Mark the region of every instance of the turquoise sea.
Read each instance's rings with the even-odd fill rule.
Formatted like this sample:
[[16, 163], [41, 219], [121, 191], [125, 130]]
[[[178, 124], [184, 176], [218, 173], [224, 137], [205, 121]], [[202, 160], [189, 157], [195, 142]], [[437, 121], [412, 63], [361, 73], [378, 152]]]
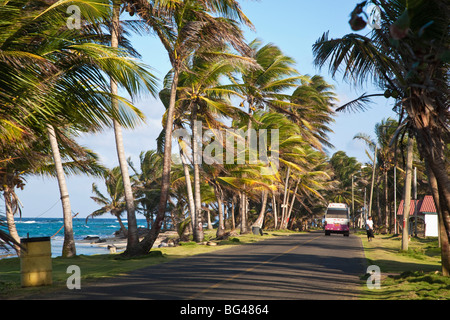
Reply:
[[[87, 223], [85, 218], [73, 218], [73, 224], [74, 236], [76, 243], [76, 247], [77, 255], [81, 255], [104, 254], [109, 253], [108, 249], [87, 243], [79, 242], [88, 236], [97, 236], [101, 238], [114, 237], [114, 232], [120, 229], [118, 221], [114, 218], [101, 218], [89, 219]], [[15, 222], [18, 233], [21, 238], [32, 237], [51, 237], [52, 257], [61, 256], [64, 233], [64, 229], [60, 229], [63, 225], [63, 218], [16, 218]], [[138, 227], [147, 227], [147, 223], [145, 219], [138, 219]], [[124, 220], [125, 227], [128, 221]], [[1, 251], [0, 256], [6, 252]]]

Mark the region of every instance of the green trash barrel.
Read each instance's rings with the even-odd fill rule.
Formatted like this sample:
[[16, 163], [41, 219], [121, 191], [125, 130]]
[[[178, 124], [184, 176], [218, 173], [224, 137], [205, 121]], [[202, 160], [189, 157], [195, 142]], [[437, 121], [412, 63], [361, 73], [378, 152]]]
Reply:
[[21, 243], [23, 247], [20, 254], [21, 282], [22, 287], [28, 287], [50, 285], [52, 284], [52, 270], [51, 247], [50, 237], [36, 237], [34, 238], [22, 238]]
[[261, 235], [262, 237], [263, 233], [261, 228], [256, 226], [252, 226], [252, 233], [255, 235]]

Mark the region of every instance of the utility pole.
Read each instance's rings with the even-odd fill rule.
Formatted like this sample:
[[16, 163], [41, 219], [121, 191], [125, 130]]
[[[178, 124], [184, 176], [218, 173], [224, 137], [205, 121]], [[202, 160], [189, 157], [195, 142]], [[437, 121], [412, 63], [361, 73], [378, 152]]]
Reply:
[[375, 176], [376, 162], [377, 146], [375, 145], [374, 157], [373, 162], [373, 168], [372, 177], [371, 188], [369, 204], [369, 216], [371, 216], [372, 206], [373, 192]]
[[414, 167], [414, 175], [413, 190], [414, 208], [414, 221], [415, 225], [414, 228], [414, 234], [416, 238], [417, 236], [417, 221], [418, 217], [417, 208], [417, 167]]
[[355, 218], [354, 203], [354, 176], [352, 173], [352, 208], [353, 222], [355, 225]]
[[364, 190], [364, 224], [365, 226], [365, 222], [368, 218], [367, 214], [367, 210], [366, 199], [367, 187], [365, 187]]
[[401, 250], [406, 251], [408, 250], [409, 230], [409, 217], [411, 197], [412, 172], [413, 156], [413, 139], [410, 135], [408, 138], [407, 153], [406, 180], [405, 178], [404, 195], [403, 218], [402, 246]]
[[396, 234], [398, 233], [397, 224], [397, 205], [396, 200], [397, 202], [396, 182], [396, 168], [397, 164], [395, 160], [394, 173], [394, 234]]

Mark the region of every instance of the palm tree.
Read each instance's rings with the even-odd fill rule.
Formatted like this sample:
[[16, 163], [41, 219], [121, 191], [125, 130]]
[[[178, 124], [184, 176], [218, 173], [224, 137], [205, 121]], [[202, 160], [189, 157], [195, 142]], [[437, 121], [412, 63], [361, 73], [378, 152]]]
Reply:
[[[437, 0], [419, 0], [412, 4], [404, 0], [386, 2], [374, 0], [364, 2], [358, 5], [358, 9], [370, 2], [378, 6], [382, 16], [380, 28], [372, 30], [368, 36], [349, 34], [340, 39], [329, 39], [327, 32], [314, 44], [315, 64], [322, 67], [329, 60], [330, 70], [333, 75], [342, 68], [346, 77], [360, 84], [370, 79], [384, 91], [387, 98], [391, 96], [397, 100], [396, 108], [400, 115], [399, 125], [407, 122], [412, 134], [416, 137], [421, 155], [425, 160], [430, 184], [438, 187], [431, 190], [442, 222], [441, 243], [442, 264], [443, 274], [450, 275], [450, 183], [449, 174], [446, 164], [447, 145], [450, 115], [448, 105], [448, 55], [449, 45], [448, 22], [450, 14], [450, 4]], [[354, 107], [355, 104], [347, 104], [343, 109]], [[367, 101], [368, 95], [363, 95], [363, 102]], [[362, 104], [356, 105], [360, 109]]]
[[[234, 204], [235, 202], [235, 195], [238, 194], [239, 198], [240, 228], [241, 235], [248, 232], [248, 213], [246, 209], [248, 200], [250, 199], [257, 202], [262, 201], [261, 196], [263, 192], [269, 192], [274, 190], [274, 186], [271, 177], [267, 176], [265, 177], [261, 176], [261, 171], [262, 173], [267, 165], [261, 163], [255, 164], [239, 164], [235, 163], [226, 165], [223, 169], [218, 171], [216, 167], [207, 167], [209, 175], [207, 178], [210, 183], [219, 188], [219, 192], [217, 193], [219, 196], [225, 194], [225, 190], [228, 190]], [[219, 235], [221, 231], [218, 230]], [[263, 220], [264, 216], [260, 219]]]
[[[162, 220], [164, 216], [169, 192], [172, 149], [172, 137], [177, 90], [180, 73], [187, 64], [189, 57], [200, 50], [207, 53], [208, 49], [220, 47], [227, 43], [231, 44], [235, 49], [241, 52], [247, 52], [247, 47], [243, 41], [242, 32], [233, 18], [250, 25], [249, 21], [241, 11], [237, 1], [212, 1], [188, 0], [183, 2], [173, 1], [167, 1], [160, 12], [164, 14], [163, 16], [155, 16], [155, 10], [151, 3], [135, 3], [138, 13], [155, 31], [167, 51], [172, 67], [171, 86], [169, 104], [165, 117], [164, 161], [162, 179], [161, 197], [158, 214], [151, 230], [141, 243], [140, 248], [135, 252], [142, 253], [148, 253], [157, 236], [162, 225]], [[134, 255], [134, 251], [128, 254]]]
[[12, 236], [7, 232], [4, 229], [6, 224], [2, 217], [0, 217], [0, 240], [2, 240], [0, 243], [0, 249], [6, 249], [8, 252], [10, 248], [11, 247], [15, 248], [16, 246], [19, 247], [21, 246], [19, 242]]
[[[354, 176], [361, 172], [361, 164], [353, 157], [348, 157], [344, 151], [336, 151], [330, 159], [330, 164], [334, 172], [335, 181], [336, 187], [331, 190], [328, 197], [332, 202], [345, 203], [350, 205], [352, 200], [352, 194], [351, 190], [352, 186], [352, 175]], [[355, 201], [358, 203], [362, 203], [362, 199], [359, 197], [355, 197]]]
[[153, 222], [153, 217], [158, 213], [158, 206], [161, 190], [161, 178], [162, 172], [163, 154], [155, 150], [149, 150], [145, 152], [141, 152], [140, 157], [139, 172], [129, 160], [129, 165], [134, 172], [133, 185], [133, 189], [136, 201], [140, 206], [136, 208], [146, 217], [149, 228]]
[[[378, 170], [382, 172], [384, 180], [384, 203], [385, 201], [384, 219], [386, 230], [389, 228], [389, 217], [388, 180], [388, 173], [390, 169], [392, 169], [394, 162], [394, 149], [391, 142], [398, 124], [395, 120], [389, 118], [383, 120], [375, 125], [376, 141], [374, 140], [368, 135], [364, 133], [359, 133], [354, 136], [354, 139], [358, 139], [364, 141], [369, 147], [373, 154], [376, 145], [377, 147], [376, 161], [374, 161], [373, 156], [366, 151], [366, 153], [373, 163], [376, 163]], [[381, 226], [381, 215], [378, 218], [378, 222]], [[378, 208], [378, 212], [380, 212], [380, 208]]]
[[70, 203], [69, 196], [62, 164], [62, 161], [54, 128], [50, 125], [48, 125], [48, 136], [50, 143], [52, 151], [54, 164], [55, 163], [57, 179], [59, 187], [60, 193], [60, 197], [62, 204], [63, 213], [64, 221], [64, 239], [62, 253], [62, 257], [70, 257], [76, 255], [76, 251], [74, 237], [73, 233], [72, 218], [72, 212]]
[[[26, 184], [26, 177], [32, 175], [43, 175], [56, 176], [59, 170], [57, 164], [53, 161], [52, 154], [48, 139], [44, 135], [39, 138], [31, 136], [19, 142], [21, 144], [26, 144], [26, 148], [17, 148], [16, 144], [4, 149], [3, 152], [13, 155], [13, 159], [3, 162], [0, 167], [0, 176], [5, 204], [8, 228], [12, 237], [19, 243], [19, 238], [15, 227], [14, 218], [14, 214], [20, 211], [19, 203], [20, 201], [15, 191], [18, 188], [23, 189]], [[89, 174], [93, 176], [97, 176], [101, 175], [104, 169], [98, 162], [98, 157], [92, 151], [80, 146], [69, 136], [61, 134], [63, 137], [62, 154], [60, 166], [63, 171], [63, 175], [74, 174]], [[15, 246], [17, 253], [20, 248]]]
[[[111, 119], [115, 119], [128, 126], [136, 124], [136, 117], [132, 114], [142, 115], [130, 102], [120, 97], [115, 96], [120, 102], [120, 109], [111, 108], [111, 95], [104, 74], [113, 78], [126, 89], [131, 96], [135, 96], [143, 87], [154, 91], [154, 77], [146, 70], [146, 66], [138, 61], [131, 59], [126, 51], [109, 48], [91, 41], [102, 42], [101, 38], [97, 34], [95, 28], [67, 29], [65, 11], [61, 10], [61, 2], [51, 6], [35, 7], [31, 11], [19, 6], [20, 10], [30, 11], [24, 17], [16, 15], [14, 24], [8, 24], [8, 30], [2, 39], [2, 49], [9, 52], [10, 56], [22, 56], [39, 63], [30, 65], [30, 61], [25, 61], [24, 67], [16, 61], [9, 60], [2, 64], [2, 69], [8, 74], [18, 74], [23, 75], [18, 83], [13, 77], [6, 77], [2, 88], [7, 89], [5, 97], [11, 97], [2, 102], [2, 106], [17, 106], [17, 118], [23, 117], [28, 122], [20, 121], [7, 129], [15, 128], [23, 134], [25, 128], [30, 133], [37, 133], [33, 128], [45, 126], [51, 143], [57, 169], [66, 226], [67, 240], [63, 248], [64, 255], [70, 256], [76, 254], [71, 233], [71, 216], [70, 203], [61, 165], [57, 139], [58, 126], [72, 126], [74, 130], [91, 131], [110, 125]], [[104, 4], [93, 3], [80, 3], [83, 15], [89, 18], [88, 22], [95, 24], [101, 22], [108, 12]], [[28, 37], [31, 32], [40, 35], [33, 40]]]
[[[195, 211], [192, 215], [194, 228], [194, 239], [199, 242], [203, 241], [203, 234], [198, 226], [202, 224], [201, 217], [202, 205], [200, 187], [200, 159], [197, 157], [199, 153], [197, 149], [202, 145], [198, 143], [201, 139], [198, 129], [203, 129], [208, 130], [213, 133], [214, 142], [221, 148], [225, 145], [223, 133], [226, 128], [221, 119], [230, 118], [235, 118], [241, 111], [231, 105], [230, 97], [239, 95], [239, 93], [227, 88], [221, 84], [222, 78], [252, 64], [247, 59], [228, 52], [225, 50], [217, 50], [210, 53], [207, 59], [201, 56], [193, 56], [188, 70], [180, 74], [180, 79], [178, 87], [178, 101], [180, 109], [189, 112], [190, 123], [192, 130], [192, 139], [191, 144], [193, 159], [192, 164], [194, 172], [194, 205]], [[223, 154], [210, 155], [205, 152], [202, 160], [208, 164], [223, 165]], [[220, 195], [222, 191], [215, 184], [216, 190]], [[216, 155], [222, 159], [215, 159]], [[197, 126], [201, 123], [201, 128]]]
[[[124, 194], [126, 203], [128, 224], [127, 241], [127, 249], [131, 250], [139, 244], [139, 239], [138, 234], [134, 200], [131, 183], [129, 176], [128, 165], [125, 154], [122, 131], [122, 128], [120, 124], [117, 120], [113, 119], [113, 124], [117, 154], [123, 181]], [[120, 15], [120, 2], [112, 0], [112, 17], [110, 26], [111, 40], [111, 48], [118, 48], [121, 36]], [[114, 96], [118, 94], [118, 85], [116, 79], [111, 77], [110, 82], [111, 92]], [[115, 110], [119, 110], [118, 100], [112, 97], [112, 105]]]
[[90, 198], [103, 207], [93, 212], [86, 217], [86, 224], [89, 218], [93, 218], [99, 216], [109, 213], [117, 218], [123, 235], [127, 237], [128, 230], [124, 225], [121, 218], [122, 213], [126, 210], [126, 203], [124, 200], [124, 192], [123, 181], [121, 174], [120, 167], [116, 167], [104, 173], [105, 185], [109, 198], [102, 194], [95, 183], [92, 184], [92, 192], [96, 195]]
[[[306, 199], [312, 200], [317, 203], [325, 204], [325, 197], [321, 194], [328, 190], [327, 182], [330, 178], [330, 176], [323, 167], [325, 162], [325, 156], [320, 152], [314, 149], [304, 142], [300, 147], [293, 148], [292, 152], [285, 156], [289, 156], [293, 162], [297, 163], [297, 166], [301, 165], [302, 169], [301, 171], [294, 169], [290, 180], [294, 182], [287, 193], [287, 197], [284, 219], [281, 220], [280, 228], [284, 229], [288, 227], [288, 222], [291, 221], [291, 217], [294, 207], [299, 207], [294, 205], [296, 200], [307, 210], [309, 210], [305, 203]], [[292, 198], [290, 195], [292, 192]]]
[[[261, 160], [261, 153], [271, 154], [267, 161], [258, 163], [254, 166], [244, 165], [234, 171], [240, 173], [233, 181], [229, 178], [224, 181], [241, 186], [241, 193], [245, 192], [249, 197], [261, 203], [261, 210], [253, 225], [261, 228], [263, 221], [270, 191], [274, 199], [276, 194], [284, 195], [281, 216], [281, 223], [279, 227], [286, 228], [288, 220], [293, 211], [295, 200], [302, 201], [298, 196], [307, 194], [322, 199], [318, 190], [324, 189], [323, 184], [329, 177], [320, 167], [318, 163], [323, 163], [324, 159], [319, 152], [311, 148], [300, 135], [301, 129], [284, 115], [273, 111], [266, 112], [258, 111], [253, 114], [254, 129], [260, 131], [265, 130], [269, 131], [278, 130], [278, 142], [272, 141], [267, 141], [266, 146], [267, 150], [257, 149], [257, 157]], [[269, 176], [264, 175], [265, 169], [276, 167], [275, 174]], [[241, 208], [242, 220], [247, 219], [242, 211], [245, 207], [245, 198], [241, 196]], [[245, 118], [241, 122], [242, 128], [246, 129], [247, 122]], [[276, 201], [273, 201], [272, 210], [276, 209]], [[235, 121], [233, 126], [239, 126], [239, 122]]]
[[290, 116], [291, 120], [297, 124], [302, 128], [301, 132], [305, 139], [309, 141], [315, 147], [321, 150], [322, 146], [333, 147], [328, 140], [328, 133], [332, 131], [329, 124], [334, 122], [334, 111], [332, 108], [335, 106], [336, 96], [333, 91], [334, 87], [326, 82], [320, 75], [314, 75], [313, 77], [302, 80], [302, 84], [293, 92], [290, 101], [296, 105], [291, 106], [291, 112], [296, 116]]
[[[219, 221], [218, 228], [216, 233], [216, 237], [219, 238], [223, 237], [225, 233], [224, 216], [223, 208], [224, 202], [224, 189], [219, 180], [219, 176], [223, 169], [223, 166], [213, 165], [207, 165], [203, 164], [203, 169], [205, 173], [205, 179], [213, 188], [217, 203]], [[197, 231], [198, 234], [198, 228]]]
[[[247, 123], [241, 127], [247, 129], [246, 151], [250, 152], [250, 138], [251, 131], [254, 125], [253, 114], [258, 110], [262, 110], [266, 111], [273, 110], [289, 114], [288, 107], [292, 105], [289, 101], [289, 95], [284, 91], [294, 88], [302, 78], [294, 67], [295, 62], [292, 58], [285, 55], [277, 46], [270, 44], [262, 45], [260, 40], [256, 39], [249, 44], [251, 50], [251, 57], [257, 62], [260, 67], [246, 70], [242, 75], [242, 81], [232, 79], [233, 83], [227, 87], [240, 92], [244, 101], [239, 105], [244, 108], [248, 108], [244, 111], [248, 112]], [[245, 221], [247, 215], [247, 193], [245, 189], [241, 194], [241, 204], [240, 208]], [[244, 233], [247, 232], [245, 224], [241, 225]]]
[[244, 106], [247, 102], [248, 112], [250, 115], [257, 110], [272, 110], [284, 113], [289, 113], [288, 107], [292, 105], [289, 101], [289, 96], [285, 90], [293, 89], [297, 86], [300, 80], [305, 78], [294, 68], [295, 62], [292, 58], [287, 56], [276, 46], [270, 43], [263, 46], [260, 40], [254, 39], [249, 45], [252, 50], [252, 57], [260, 66], [260, 68], [247, 70], [242, 76], [242, 83], [236, 85], [246, 99], [240, 106]]

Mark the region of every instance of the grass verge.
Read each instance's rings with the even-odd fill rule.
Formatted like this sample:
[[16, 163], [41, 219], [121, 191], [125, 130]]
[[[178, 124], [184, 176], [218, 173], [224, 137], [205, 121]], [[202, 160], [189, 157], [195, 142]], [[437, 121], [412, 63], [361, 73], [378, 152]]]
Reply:
[[[440, 251], [437, 238], [412, 238], [410, 242], [408, 251], [401, 251], [401, 237], [390, 235], [378, 235], [373, 241], [369, 242], [364, 234], [360, 232], [359, 236], [361, 237], [368, 265], [374, 265], [379, 266], [382, 274], [381, 279], [381, 288], [370, 290], [365, 284], [361, 299], [366, 300], [414, 300], [418, 299], [441, 300], [450, 300], [450, 278], [442, 276], [440, 272], [441, 268], [441, 260]], [[368, 279], [366, 274], [364, 280]]]
[[264, 236], [248, 234], [231, 237], [227, 240], [218, 241], [214, 239], [215, 235], [215, 231], [205, 231], [205, 241], [209, 241], [217, 244], [213, 246], [203, 245], [192, 242], [181, 243], [181, 245], [176, 247], [166, 247], [152, 250], [148, 255], [131, 259], [124, 259], [118, 254], [80, 255], [69, 258], [62, 258], [60, 257], [52, 258], [52, 272], [53, 286], [22, 288], [20, 281], [21, 276], [20, 271], [20, 258], [10, 258], [0, 260], [0, 299], [26, 299], [27, 296], [58, 290], [66, 287], [66, 282], [70, 274], [66, 273], [67, 269], [70, 265], [76, 265], [80, 267], [82, 284], [91, 281], [97, 281], [103, 278], [116, 276], [125, 274], [131, 271], [149, 266], [172, 261], [176, 259], [183, 258], [194, 255], [206, 253], [231, 247], [237, 245], [243, 245], [263, 240], [274, 237], [293, 234], [295, 232], [283, 231], [273, 231], [265, 232]]

